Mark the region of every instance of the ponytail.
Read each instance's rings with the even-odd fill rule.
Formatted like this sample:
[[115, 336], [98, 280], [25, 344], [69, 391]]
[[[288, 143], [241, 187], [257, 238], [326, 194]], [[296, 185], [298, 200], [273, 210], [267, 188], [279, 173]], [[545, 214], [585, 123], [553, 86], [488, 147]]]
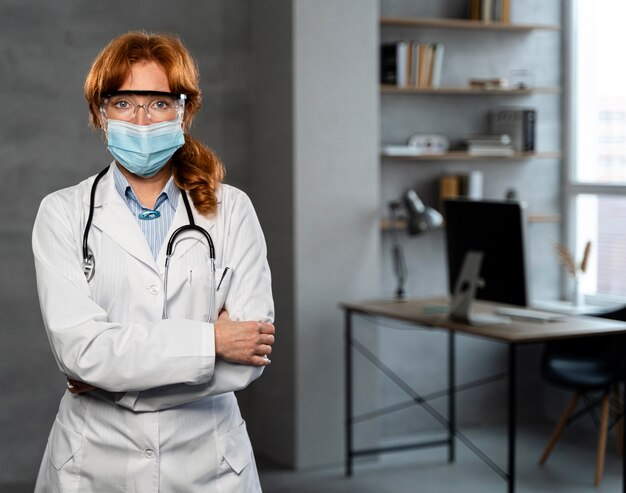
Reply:
[[188, 191], [195, 207], [200, 213], [206, 216], [214, 215], [217, 211], [217, 189], [225, 175], [224, 167], [217, 155], [210, 149], [189, 135], [185, 135], [185, 143], [172, 157], [173, 175], [176, 185], [183, 190]]

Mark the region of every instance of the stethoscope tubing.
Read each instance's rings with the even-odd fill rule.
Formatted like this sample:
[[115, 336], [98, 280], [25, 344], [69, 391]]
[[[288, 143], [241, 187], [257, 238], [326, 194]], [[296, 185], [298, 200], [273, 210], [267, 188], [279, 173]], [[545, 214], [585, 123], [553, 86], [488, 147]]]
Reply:
[[[181, 190], [181, 194], [188, 218], [190, 224], [181, 226], [172, 233], [167, 243], [164, 276], [163, 283], [164, 287], [163, 292], [164, 300], [162, 318], [167, 320], [167, 290], [169, 266], [169, 262], [174, 251], [176, 238], [181, 234], [187, 231], [195, 231], [200, 233], [206, 238], [211, 267], [211, 291], [212, 295], [209, 301], [209, 322], [213, 322], [213, 306], [215, 295], [215, 277], [216, 273], [215, 264], [216, 257], [214, 244], [210, 235], [204, 228], [196, 225], [188, 198], [185, 190]], [[93, 218], [95, 207], [95, 196], [98, 183], [101, 179], [109, 170], [111, 166], [107, 166], [96, 176], [90, 192], [90, 203], [88, 217], [83, 236], [83, 243], [82, 247], [83, 255], [83, 269], [88, 283], [93, 278], [95, 271], [95, 259], [93, 254], [89, 253], [88, 242], [88, 238]]]

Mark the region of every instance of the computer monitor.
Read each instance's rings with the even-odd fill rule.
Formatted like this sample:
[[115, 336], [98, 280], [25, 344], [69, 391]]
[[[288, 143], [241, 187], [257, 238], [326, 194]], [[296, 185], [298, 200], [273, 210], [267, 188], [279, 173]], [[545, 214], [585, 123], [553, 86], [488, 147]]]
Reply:
[[525, 232], [526, 222], [524, 206], [516, 201], [504, 201], [455, 199], [445, 201], [446, 236], [449, 288], [453, 295], [468, 252], [482, 252], [482, 261], [479, 272], [479, 277], [484, 284], [478, 282], [474, 296], [478, 299], [527, 307], [529, 301], [527, 283], [527, 272], [525, 258]]

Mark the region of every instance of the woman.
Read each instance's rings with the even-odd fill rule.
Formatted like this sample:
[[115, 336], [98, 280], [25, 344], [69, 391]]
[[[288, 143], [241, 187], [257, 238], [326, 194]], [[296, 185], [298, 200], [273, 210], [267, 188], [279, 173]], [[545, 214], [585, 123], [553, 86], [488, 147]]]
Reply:
[[[194, 116], [201, 106], [197, 67], [184, 45], [174, 37], [132, 31], [111, 41], [95, 60], [84, 85], [92, 124], [103, 131], [114, 160], [101, 174], [47, 196], [40, 206], [33, 232], [33, 246], [40, 302], [45, 326], [58, 367], [68, 378], [68, 391], [64, 394], [48, 440], [37, 483], [36, 492], [248, 492], [261, 491], [250, 442], [233, 393], [260, 376], [274, 344], [273, 305], [264, 238], [252, 205], [245, 193], [221, 183], [223, 169], [215, 154], [187, 134]], [[185, 228], [171, 241], [173, 231], [194, 222], [197, 227]]]

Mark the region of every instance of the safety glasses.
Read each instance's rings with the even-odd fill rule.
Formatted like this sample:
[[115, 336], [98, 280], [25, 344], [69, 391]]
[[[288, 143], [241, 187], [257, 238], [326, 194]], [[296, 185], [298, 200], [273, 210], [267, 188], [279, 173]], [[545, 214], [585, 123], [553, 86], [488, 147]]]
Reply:
[[124, 90], [114, 92], [107, 95], [103, 103], [101, 110], [106, 119], [110, 119], [130, 122], [135, 119], [140, 108], [144, 110], [147, 118], [153, 123], [175, 120], [183, 115], [186, 95], [155, 91], [130, 91]]

